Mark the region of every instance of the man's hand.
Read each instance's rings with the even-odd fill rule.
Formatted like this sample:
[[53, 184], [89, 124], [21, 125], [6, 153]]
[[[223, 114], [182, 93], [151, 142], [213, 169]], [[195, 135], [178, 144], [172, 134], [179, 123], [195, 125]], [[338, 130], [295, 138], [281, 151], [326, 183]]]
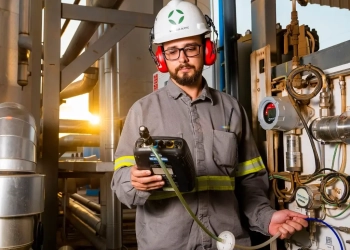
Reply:
[[131, 183], [137, 190], [146, 191], [154, 190], [163, 187], [164, 183], [164, 181], [162, 181], [162, 177], [159, 175], [151, 175], [151, 171], [149, 170], [138, 170], [136, 165], [135, 165], [131, 167], [130, 175], [131, 181]]
[[301, 231], [303, 227], [308, 227], [308, 222], [304, 219], [308, 216], [298, 213], [286, 209], [284, 210], [277, 211], [273, 214], [269, 227], [269, 233], [272, 235], [276, 235], [279, 231], [281, 234], [280, 239], [284, 239], [288, 238], [297, 231]]

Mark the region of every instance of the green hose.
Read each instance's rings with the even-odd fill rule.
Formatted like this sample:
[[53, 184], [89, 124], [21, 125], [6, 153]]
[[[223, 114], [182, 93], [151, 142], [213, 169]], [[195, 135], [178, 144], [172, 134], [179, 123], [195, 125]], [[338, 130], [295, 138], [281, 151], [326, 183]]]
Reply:
[[[213, 239], [219, 242], [224, 243], [226, 243], [224, 239], [218, 237], [207, 229], [195, 215], [192, 211], [180, 192], [172, 178], [166, 167], [164, 163], [161, 159], [155, 148], [151, 145], [150, 148], [153, 153], [156, 157], [159, 163], [167, 178], [179, 199], [186, 210], [190, 215], [203, 230], [206, 233]], [[259, 249], [269, 244], [278, 238], [281, 234], [280, 232], [265, 242], [261, 244], [254, 246], [244, 246], [236, 245], [233, 247], [240, 249], [245, 249], [249, 250], [254, 249]]]

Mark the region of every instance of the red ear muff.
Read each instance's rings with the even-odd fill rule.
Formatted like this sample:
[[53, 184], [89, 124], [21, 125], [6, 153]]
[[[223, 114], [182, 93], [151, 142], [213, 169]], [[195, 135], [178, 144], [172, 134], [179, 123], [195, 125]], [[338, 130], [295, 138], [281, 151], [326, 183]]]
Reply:
[[209, 66], [210, 65], [214, 64], [216, 59], [216, 51], [215, 44], [209, 39], [211, 38], [205, 38], [205, 42], [204, 42], [205, 47], [204, 56], [204, 64]]
[[160, 72], [164, 73], [168, 72], [167, 64], [166, 63], [163, 53], [162, 47], [160, 46], [158, 46], [156, 52], [155, 57], [156, 55], [157, 63], [157, 67]]

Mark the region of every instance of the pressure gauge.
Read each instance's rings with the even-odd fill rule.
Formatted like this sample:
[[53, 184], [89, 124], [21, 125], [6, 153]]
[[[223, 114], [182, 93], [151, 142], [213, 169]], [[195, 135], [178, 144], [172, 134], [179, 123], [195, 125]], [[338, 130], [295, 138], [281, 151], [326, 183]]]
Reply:
[[295, 195], [295, 199], [298, 206], [302, 208], [309, 209], [316, 209], [320, 207], [321, 205], [321, 195], [319, 190], [317, 186], [313, 185], [307, 185], [309, 186], [304, 186], [298, 187]]
[[261, 102], [258, 109], [258, 119], [262, 128], [266, 130], [272, 130], [287, 131], [298, 128], [302, 127], [302, 124], [297, 113], [287, 97], [265, 97]]

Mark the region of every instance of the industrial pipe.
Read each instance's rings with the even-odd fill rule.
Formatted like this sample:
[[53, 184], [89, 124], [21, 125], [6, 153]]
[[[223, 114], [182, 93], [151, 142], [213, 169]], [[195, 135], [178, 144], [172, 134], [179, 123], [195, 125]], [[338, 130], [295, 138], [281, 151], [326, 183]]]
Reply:
[[[29, 52], [29, 48], [31, 48], [31, 40], [29, 36], [29, 4], [30, 6], [29, 0], [20, 0], [20, 5], [19, 9], [20, 13], [19, 18], [19, 37], [18, 44], [19, 48], [18, 53], [18, 63], [17, 80], [18, 86], [19, 84], [22, 88], [27, 85], [28, 85], [28, 72]], [[23, 47], [20, 46], [23, 45]]]
[[76, 193], [75, 193], [70, 196], [73, 200], [74, 200], [80, 203], [90, 209], [94, 211], [95, 212], [100, 213], [101, 211], [101, 206], [98, 204], [87, 199], [80, 195]]
[[[76, 193], [75, 193], [70, 196], [70, 197], [77, 202], [81, 203], [82, 205], [87, 207], [95, 212], [99, 213], [101, 212], [101, 208], [100, 204], [95, 203], [87, 199]], [[127, 221], [135, 221], [136, 211], [136, 209], [124, 209], [122, 215], [122, 219], [124, 222]]]
[[[69, 198], [68, 207], [71, 212], [85, 223], [91, 228], [98, 234], [103, 236], [105, 235], [105, 231], [102, 226], [100, 218], [96, 216], [90, 212], [81, 205], [73, 200], [74, 199]], [[63, 202], [62, 199], [63, 199], [62, 194], [58, 194], [58, 198]]]
[[99, 125], [95, 125], [90, 122], [86, 120], [74, 120], [64, 119], [60, 119], [59, 122], [59, 133], [68, 133], [87, 134], [99, 134], [100, 132], [100, 127]]
[[69, 211], [66, 212], [66, 217], [74, 227], [82, 233], [87, 240], [99, 250], [107, 250], [106, 245], [103, 239], [98, 236], [96, 236], [94, 231], [92, 229], [76, 216]]
[[88, 93], [95, 87], [98, 80], [99, 71], [97, 67], [90, 67], [90, 70], [94, 71], [91, 73], [85, 73], [83, 79], [72, 83], [67, 86], [64, 90], [60, 92], [60, 99], [65, 99], [69, 98], [83, 94]]
[[62, 147], [99, 147], [100, 143], [99, 142], [99, 136], [97, 135], [69, 135], [59, 138], [59, 146]]

